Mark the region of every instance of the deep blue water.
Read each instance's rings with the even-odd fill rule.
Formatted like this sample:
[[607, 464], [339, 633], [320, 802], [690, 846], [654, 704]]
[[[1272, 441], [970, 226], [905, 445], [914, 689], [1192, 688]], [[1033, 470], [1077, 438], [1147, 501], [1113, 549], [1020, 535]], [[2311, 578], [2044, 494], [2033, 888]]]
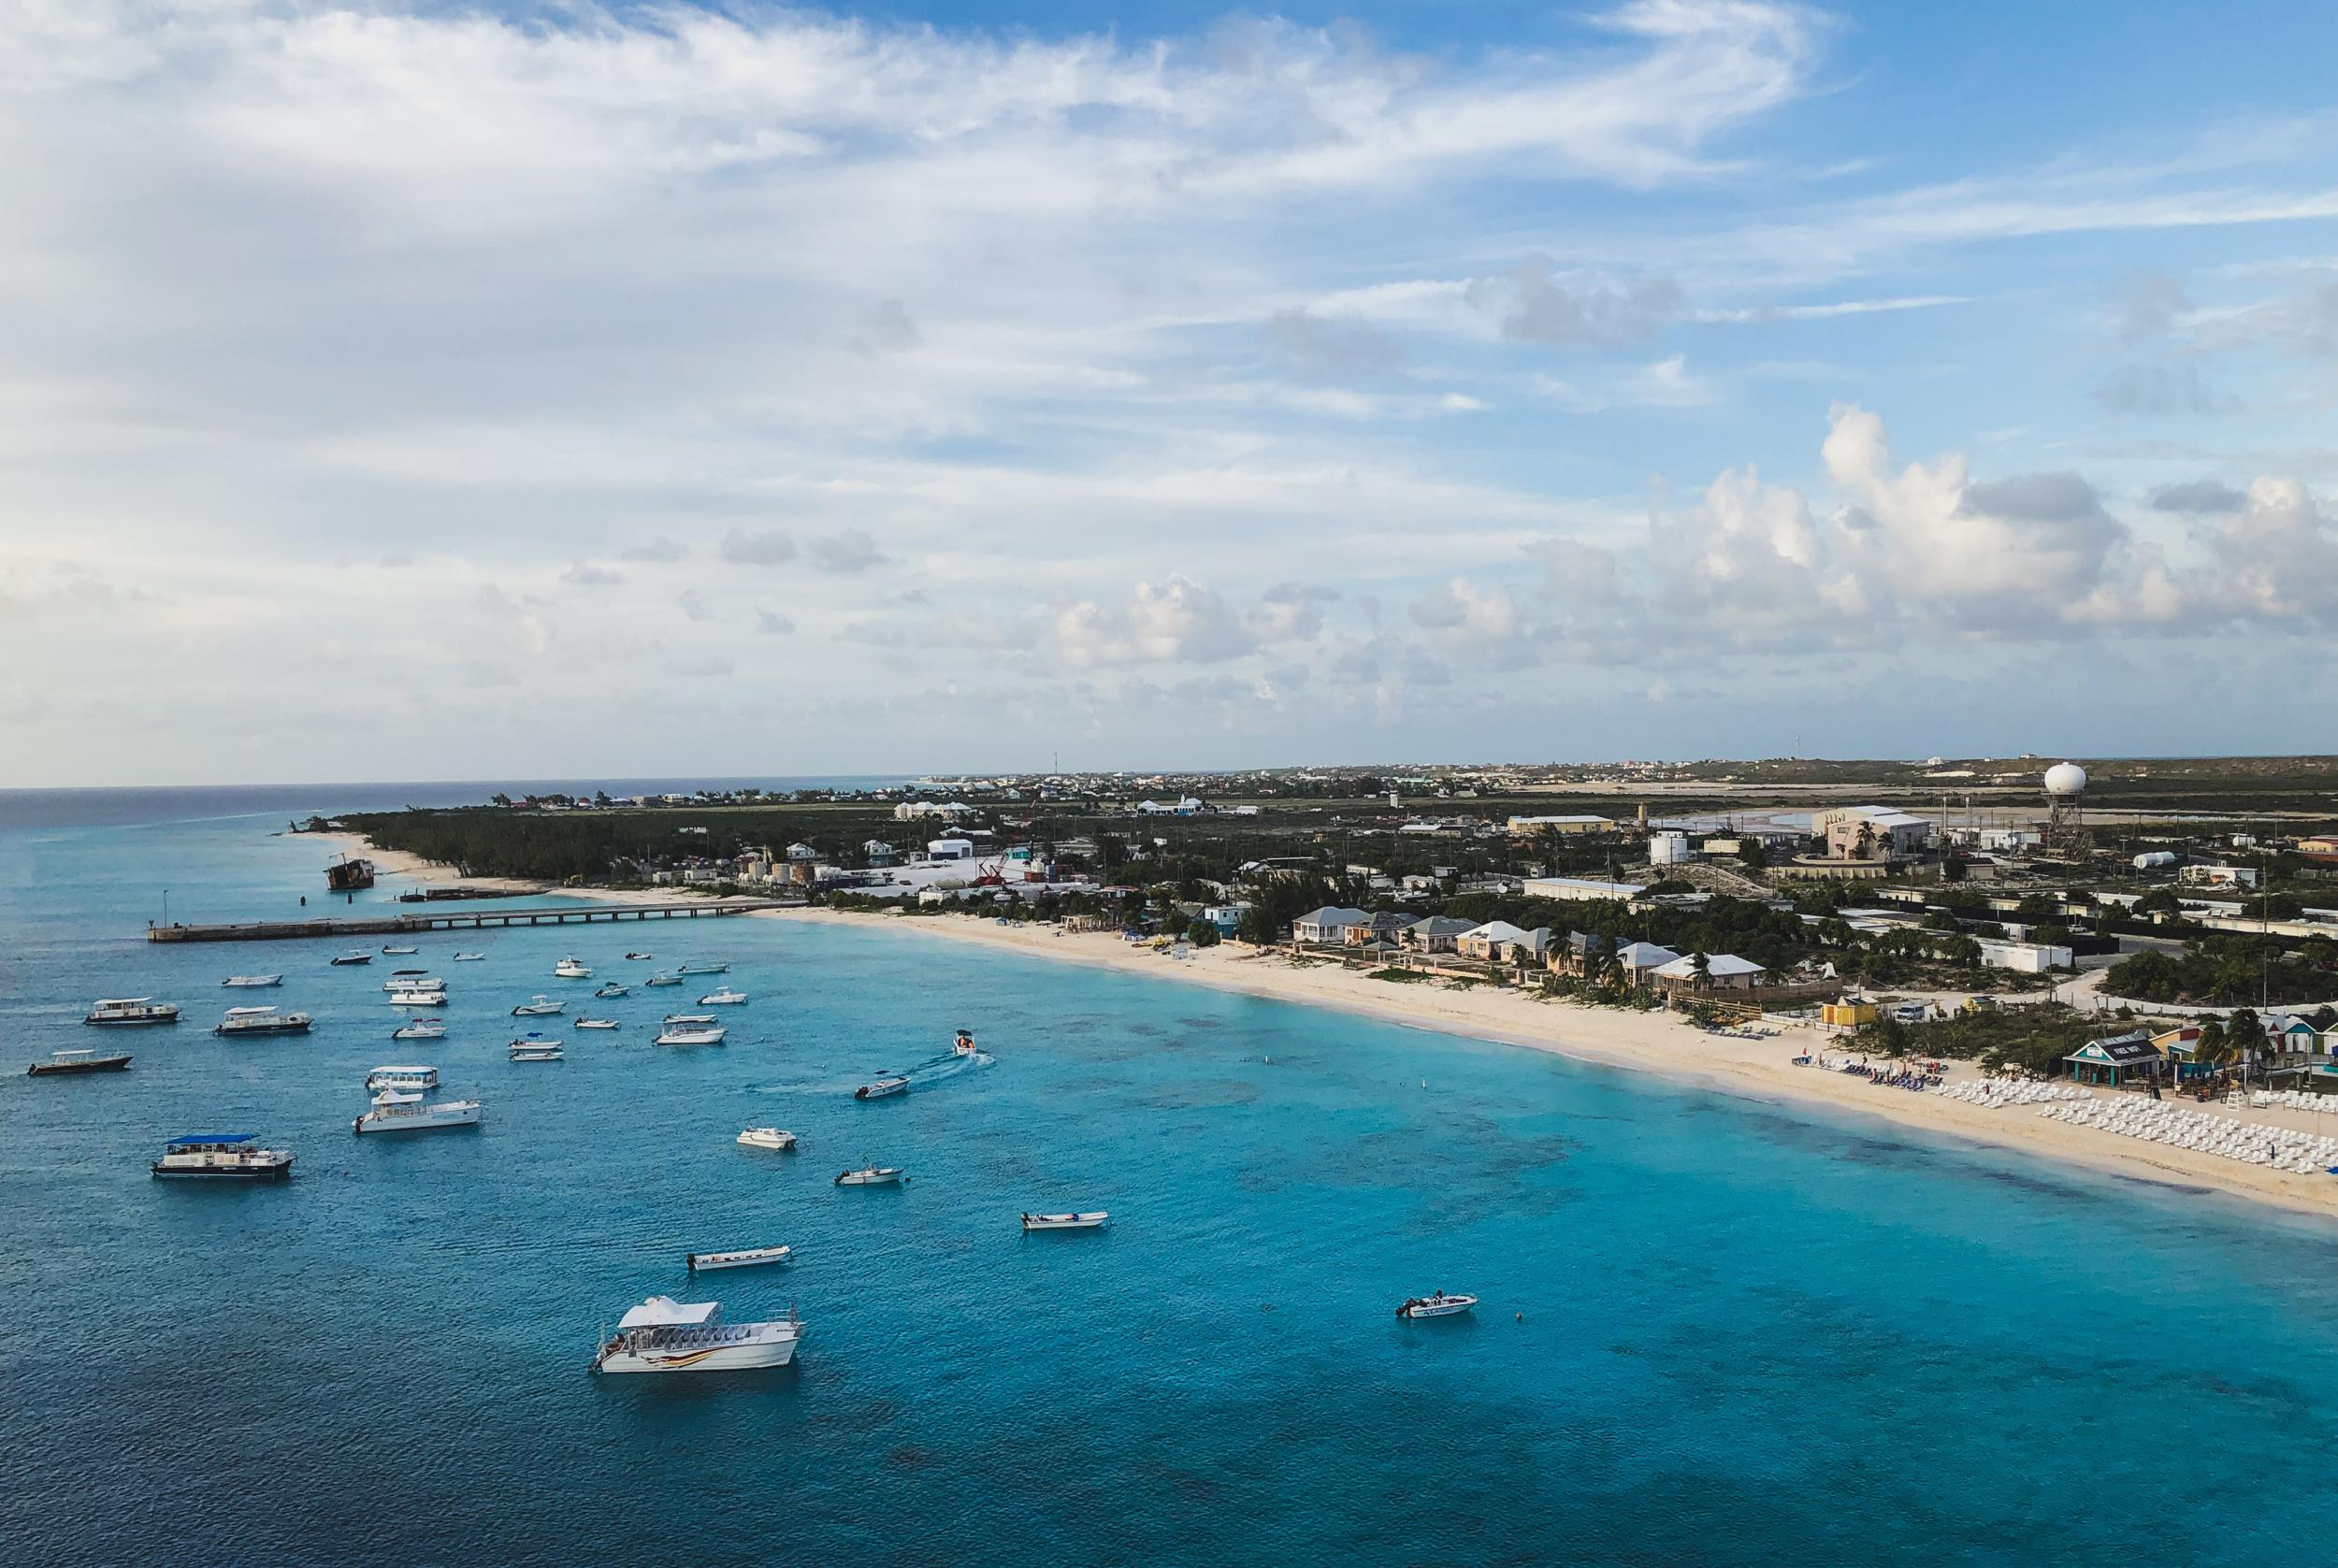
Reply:
[[[1500, 1047], [892, 933], [712, 921], [463, 937], [489, 961], [448, 967], [455, 941], [421, 943], [455, 992], [445, 1042], [393, 1044], [376, 964], [336, 971], [315, 944], [149, 949], [137, 934], [166, 884], [180, 919], [290, 913], [319, 885], [322, 845], [267, 835], [290, 807], [256, 816], [0, 830], [0, 1032], [19, 1060], [83, 1040], [79, 1015], [97, 994], [149, 992], [187, 1004], [188, 1023], [123, 1036], [138, 1061], [119, 1078], [0, 1080], [0, 1273], [14, 1331], [0, 1342], [0, 1561], [56, 1563], [1878, 1563], [2258, 1564], [2338, 1543], [2329, 1463], [2338, 1431], [2337, 1233], [2180, 1190], [2115, 1182]], [[810, 1327], [801, 1364], [786, 1373], [598, 1381], [583, 1369], [599, 1326], [654, 1290], [691, 1297], [685, 1250], [777, 1242], [798, 1248], [794, 1267], [711, 1277], [734, 1317], [800, 1308]], [[510, 1004], [541, 989], [567, 950], [615, 975], [642, 945], [666, 961], [720, 957], [753, 998], [720, 1051], [657, 1052], [646, 1041], [672, 989], [606, 1003], [627, 1029], [573, 1035], [563, 1064], [509, 1064]], [[402, 1140], [352, 1138], [368, 1066], [418, 1058], [488, 1102], [486, 1127]], [[299, 1151], [282, 1187], [218, 1191], [150, 1182], [144, 1166], [173, 1132], [253, 1129]], [[309, 1039], [226, 1043], [209, 1035], [229, 971], [283, 968], [281, 1002], [319, 1015]], [[975, 1028], [996, 1065], [936, 1074], [901, 1100], [855, 1103], [852, 1084], [940, 1052], [957, 1024]], [[1440, 1287], [1486, 1296], [1477, 1318], [1407, 1327], [1391, 1316], [1404, 1295]], [[1023, 1238], [1014, 1216], [1035, 1205], [1112, 1208], [1108, 1233]], [[836, 1189], [835, 1172], [872, 1158], [911, 1170], [905, 1191]], [[736, 1148], [739, 1128], [771, 1121], [802, 1136], [792, 1158]]]

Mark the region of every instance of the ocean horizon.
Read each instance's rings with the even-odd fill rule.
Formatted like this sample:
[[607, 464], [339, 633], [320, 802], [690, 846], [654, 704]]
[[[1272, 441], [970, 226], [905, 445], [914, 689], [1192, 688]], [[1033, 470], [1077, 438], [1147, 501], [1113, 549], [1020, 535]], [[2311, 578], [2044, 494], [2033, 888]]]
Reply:
[[[2255, 1564], [2338, 1538], [2319, 1460], [2338, 1425], [2338, 1355], [2326, 1330], [2338, 1227], [2305, 1217], [1537, 1053], [1294, 1005], [868, 929], [744, 918], [422, 938], [414, 958], [332, 969], [333, 943], [152, 947], [141, 936], [159, 888], [191, 919], [281, 915], [322, 887], [323, 845], [276, 832], [296, 786], [0, 831], [0, 1032], [26, 1061], [96, 1040], [78, 1020], [95, 996], [151, 994], [186, 1007], [177, 1027], [105, 1035], [137, 1057], [129, 1072], [63, 1080], [0, 1074], [0, 1270], [20, 1321], [0, 1410], [12, 1482], [0, 1495], [0, 1560], [53, 1563], [1124, 1562]], [[808, 1326], [795, 1367], [695, 1378], [595, 1378], [585, 1364], [603, 1328], [657, 1292]], [[571, 952], [607, 979], [698, 957], [750, 996], [722, 1049], [667, 1053], [647, 1044], [670, 989], [606, 1000], [617, 1032], [570, 1029], [592, 985], [551, 977]], [[368, 1068], [420, 1060], [487, 1108], [477, 1129], [354, 1139]], [[150, 1180], [163, 1141], [191, 1131], [251, 1131], [296, 1154], [289, 1183], [220, 1192]], [[283, 971], [263, 1000], [315, 1014], [305, 1038], [215, 1039], [226, 972]], [[425, 964], [452, 983], [444, 1041], [393, 1043], [382, 970]], [[793, 1264], [692, 1279], [686, 1251], [786, 1243]], [[1394, 1305], [1438, 1287], [1484, 1297], [1474, 1317], [1407, 1325]], [[1021, 1210], [1108, 1208], [1102, 1233], [1023, 1236]], [[505, 1041], [552, 1023], [567, 1060], [512, 1064]], [[833, 1175], [870, 1160], [906, 1167], [902, 1190], [837, 1188]], [[739, 1148], [739, 1129], [772, 1123], [799, 1133], [793, 1156]], [[853, 1086], [895, 1069], [914, 1079], [900, 1100], [856, 1102]], [[509, 1008], [541, 991], [569, 1001], [560, 1018], [516, 1020]], [[974, 1029], [990, 1061], [947, 1058], [956, 1028]], [[327, 786], [313, 810], [358, 809]]]

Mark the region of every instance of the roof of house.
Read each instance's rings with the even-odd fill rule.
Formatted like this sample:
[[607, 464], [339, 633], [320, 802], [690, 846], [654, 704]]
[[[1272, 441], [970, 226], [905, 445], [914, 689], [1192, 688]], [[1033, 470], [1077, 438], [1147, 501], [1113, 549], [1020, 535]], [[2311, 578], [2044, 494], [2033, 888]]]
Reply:
[[1508, 942], [1528, 936], [1524, 929], [1509, 923], [1496, 920], [1476, 927], [1461, 934], [1465, 936], [1498, 942]]
[[1619, 963], [1632, 969], [1652, 969], [1680, 959], [1682, 956], [1670, 949], [1648, 942], [1635, 942], [1614, 952], [1614, 957]]
[[1476, 923], [1464, 918], [1439, 915], [1427, 917], [1417, 922], [1408, 928], [1417, 934], [1433, 937], [1456, 936], [1477, 928]]
[[[1732, 955], [1717, 954], [1707, 956], [1706, 972], [1712, 977], [1766, 973], [1766, 967]], [[1694, 955], [1680, 957], [1656, 969], [1654, 972], [1662, 978], [1694, 978], [1697, 972]]]
[[1324, 906], [1296, 917], [1294, 924], [1321, 926], [1326, 925], [1347, 926], [1363, 922], [1367, 918], [1366, 911], [1337, 906]]
[[2162, 1055], [2147, 1030], [2138, 1029], [2126, 1034], [2091, 1041], [2064, 1059], [2069, 1060], [2104, 1061], [2123, 1066], [2157, 1059]]

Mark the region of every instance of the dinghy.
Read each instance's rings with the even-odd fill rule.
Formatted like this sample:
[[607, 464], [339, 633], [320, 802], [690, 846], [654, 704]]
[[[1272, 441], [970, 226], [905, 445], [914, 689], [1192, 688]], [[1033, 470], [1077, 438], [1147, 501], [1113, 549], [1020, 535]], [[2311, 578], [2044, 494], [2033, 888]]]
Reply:
[[1096, 1230], [1104, 1227], [1108, 1219], [1108, 1210], [1053, 1214], [1023, 1213], [1020, 1217], [1022, 1228], [1026, 1232]]
[[790, 1248], [787, 1244], [762, 1247], [687, 1254], [687, 1266], [692, 1272], [749, 1267], [787, 1262], [790, 1256]]

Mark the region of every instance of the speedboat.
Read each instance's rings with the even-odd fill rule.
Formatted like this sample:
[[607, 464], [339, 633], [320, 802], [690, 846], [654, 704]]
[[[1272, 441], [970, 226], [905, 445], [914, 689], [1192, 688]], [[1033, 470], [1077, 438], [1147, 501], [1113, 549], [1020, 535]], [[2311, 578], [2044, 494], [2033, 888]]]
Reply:
[[435, 1068], [428, 1065], [410, 1065], [391, 1064], [375, 1067], [367, 1076], [364, 1086], [370, 1093], [377, 1093], [386, 1089], [411, 1092], [426, 1091], [438, 1087], [439, 1076]]
[[1401, 1319], [1421, 1319], [1449, 1316], [1468, 1312], [1479, 1302], [1479, 1297], [1467, 1294], [1449, 1294], [1439, 1290], [1427, 1297], [1409, 1299], [1396, 1309], [1396, 1316]]
[[771, 1127], [744, 1129], [738, 1136], [735, 1142], [740, 1145], [772, 1150], [778, 1152], [792, 1152], [797, 1144], [797, 1137], [791, 1131]]
[[373, 956], [370, 952], [351, 951], [334, 958], [329, 962], [336, 967], [367, 965], [372, 963]]
[[564, 1059], [564, 1049], [558, 1041], [534, 1033], [530, 1033], [509, 1043], [508, 1057], [511, 1061], [555, 1061]]
[[421, 1016], [410, 1019], [393, 1031], [392, 1038], [396, 1040], [414, 1040], [443, 1038], [446, 1028], [444, 1021], [434, 1016]]
[[568, 979], [580, 979], [590, 978], [593, 972], [591, 968], [573, 957], [565, 957], [556, 966], [554, 971], [555, 977]]
[[176, 1004], [156, 1002], [147, 998], [98, 1000], [82, 1021], [89, 1025], [118, 1026], [136, 1026], [171, 1024], [179, 1021], [180, 1010]]
[[27, 1075], [70, 1074], [126, 1070], [133, 1057], [127, 1053], [100, 1055], [93, 1048], [54, 1049], [49, 1061], [30, 1063]]
[[592, 994], [597, 999], [621, 998], [629, 994], [628, 986], [612, 981], [605, 983]]
[[710, 975], [726, 973], [729, 966], [727, 961], [718, 963], [696, 963], [686, 962], [680, 965], [675, 971], [678, 975]]
[[482, 953], [472, 953], [457, 952], [452, 956], [451, 962], [483, 961], [487, 955]]
[[665, 1017], [661, 1031], [652, 1042], [657, 1045], [680, 1046], [720, 1045], [728, 1032], [712, 1015], [702, 1014], [692, 1015], [678, 1014]]
[[222, 986], [231, 988], [263, 988], [280, 986], [283, 976], [280, 973], [262, 975], [233, 975], [223, 980]]
[[272, 1179], [288, 1177], [295, 1156], [289, 1151], [253, 1146], [253, 1133], [185, 1135], [169, 1141], [161, 1158], [150, 1164], [151, 1174], [155, 1178]]
[[613, 1030], [619, 1029], [620, 1025], [617, 1020], [584, 1017], [581, 1016], [574, 1020], [573, 1027], [580, 1029]]
[[787, 1319], [731, 1324], [722, 1322], [719, 1302], [683, 1303], [664, 1296], [654, 1296], [623, 1315], [616, 1333], [600, 1343], [591, 1364], [597, 1373], [668, 1373], [724, 1371], [784, 1366], [789, 1364], [806, 1327], [791, 1309]]
[[743, 1005], [750, 1000], [745, 993], [726, 986], [699, 1000], [700, 1005]]
[[906, 1093], [910, 1086], [910, 1081], [905, 1075], [880, 1076], [872, 1083], [860, 1086], [855, 1090], [855, 1099], [865, 1100], [895, 1096]]
[[241, 1007], [230, 1009], [213, 1030], [215, 1035], [252, 1033], [306, 1033], [310, 1029], [310, 1015], [298, 1012], [284, 1014], [273, 1006], [260, 1007]]
[[834, 1181], [835, 1186], [898, 1185], [905, 1179], [903, 1171], [899, 1168], [872, 1166], [859, 1170], [842, 1172]]
[[787, 1244], [761, 1247], [686, 1254], [687, 1268], [692, 1272], [749, 1267], [787, 1262], [792, 1251]]
[[683, 985], [682, 975], [662, 971], [652, 973], [642, 984], [646, 986], [667, 986]]
[[406, 1132], [477, 1125], [483, 1109], [481, 1102], [469, 1100], [428, 1100], [420, 1090], [385, 1088], [374, 1093], [369, 1110], [352, 1123], [355, 1134]]
[[627, 961], [646, 961], [655, 957], [652, 954], [641, 952], [628, 952], [623, 956]]
[[1024, 1213], [1020, 1216], [1022, 1229], [1026, 1231], [1085, 1230], [1104, 1228], [1109, 1216], [1108, 1210], [1053, 1214]]
[[389, 993], [388, 1001], [392, 1006], [441, 1007], [448, 1005], [447, 992], [441, 987], [412, 987], [399, 989]]
[[398, 945], [385, 944], [381, 950], [383, 955], [392, 956], [410, 956], [418, 953], [417, 946], [410, 944]]
[[959, 1057], [972, 1057], [979, 1054], [978, 1048], [972, 1034], [961, 1028], [956, 1033], [951, 1048], [952, 1054]]
[[565, 1003], [538, 993], [530, 1001], [514, 1007], [512, 1011], [512, 1016], [535, 1016], [558, 1014], [564, 1011]]

